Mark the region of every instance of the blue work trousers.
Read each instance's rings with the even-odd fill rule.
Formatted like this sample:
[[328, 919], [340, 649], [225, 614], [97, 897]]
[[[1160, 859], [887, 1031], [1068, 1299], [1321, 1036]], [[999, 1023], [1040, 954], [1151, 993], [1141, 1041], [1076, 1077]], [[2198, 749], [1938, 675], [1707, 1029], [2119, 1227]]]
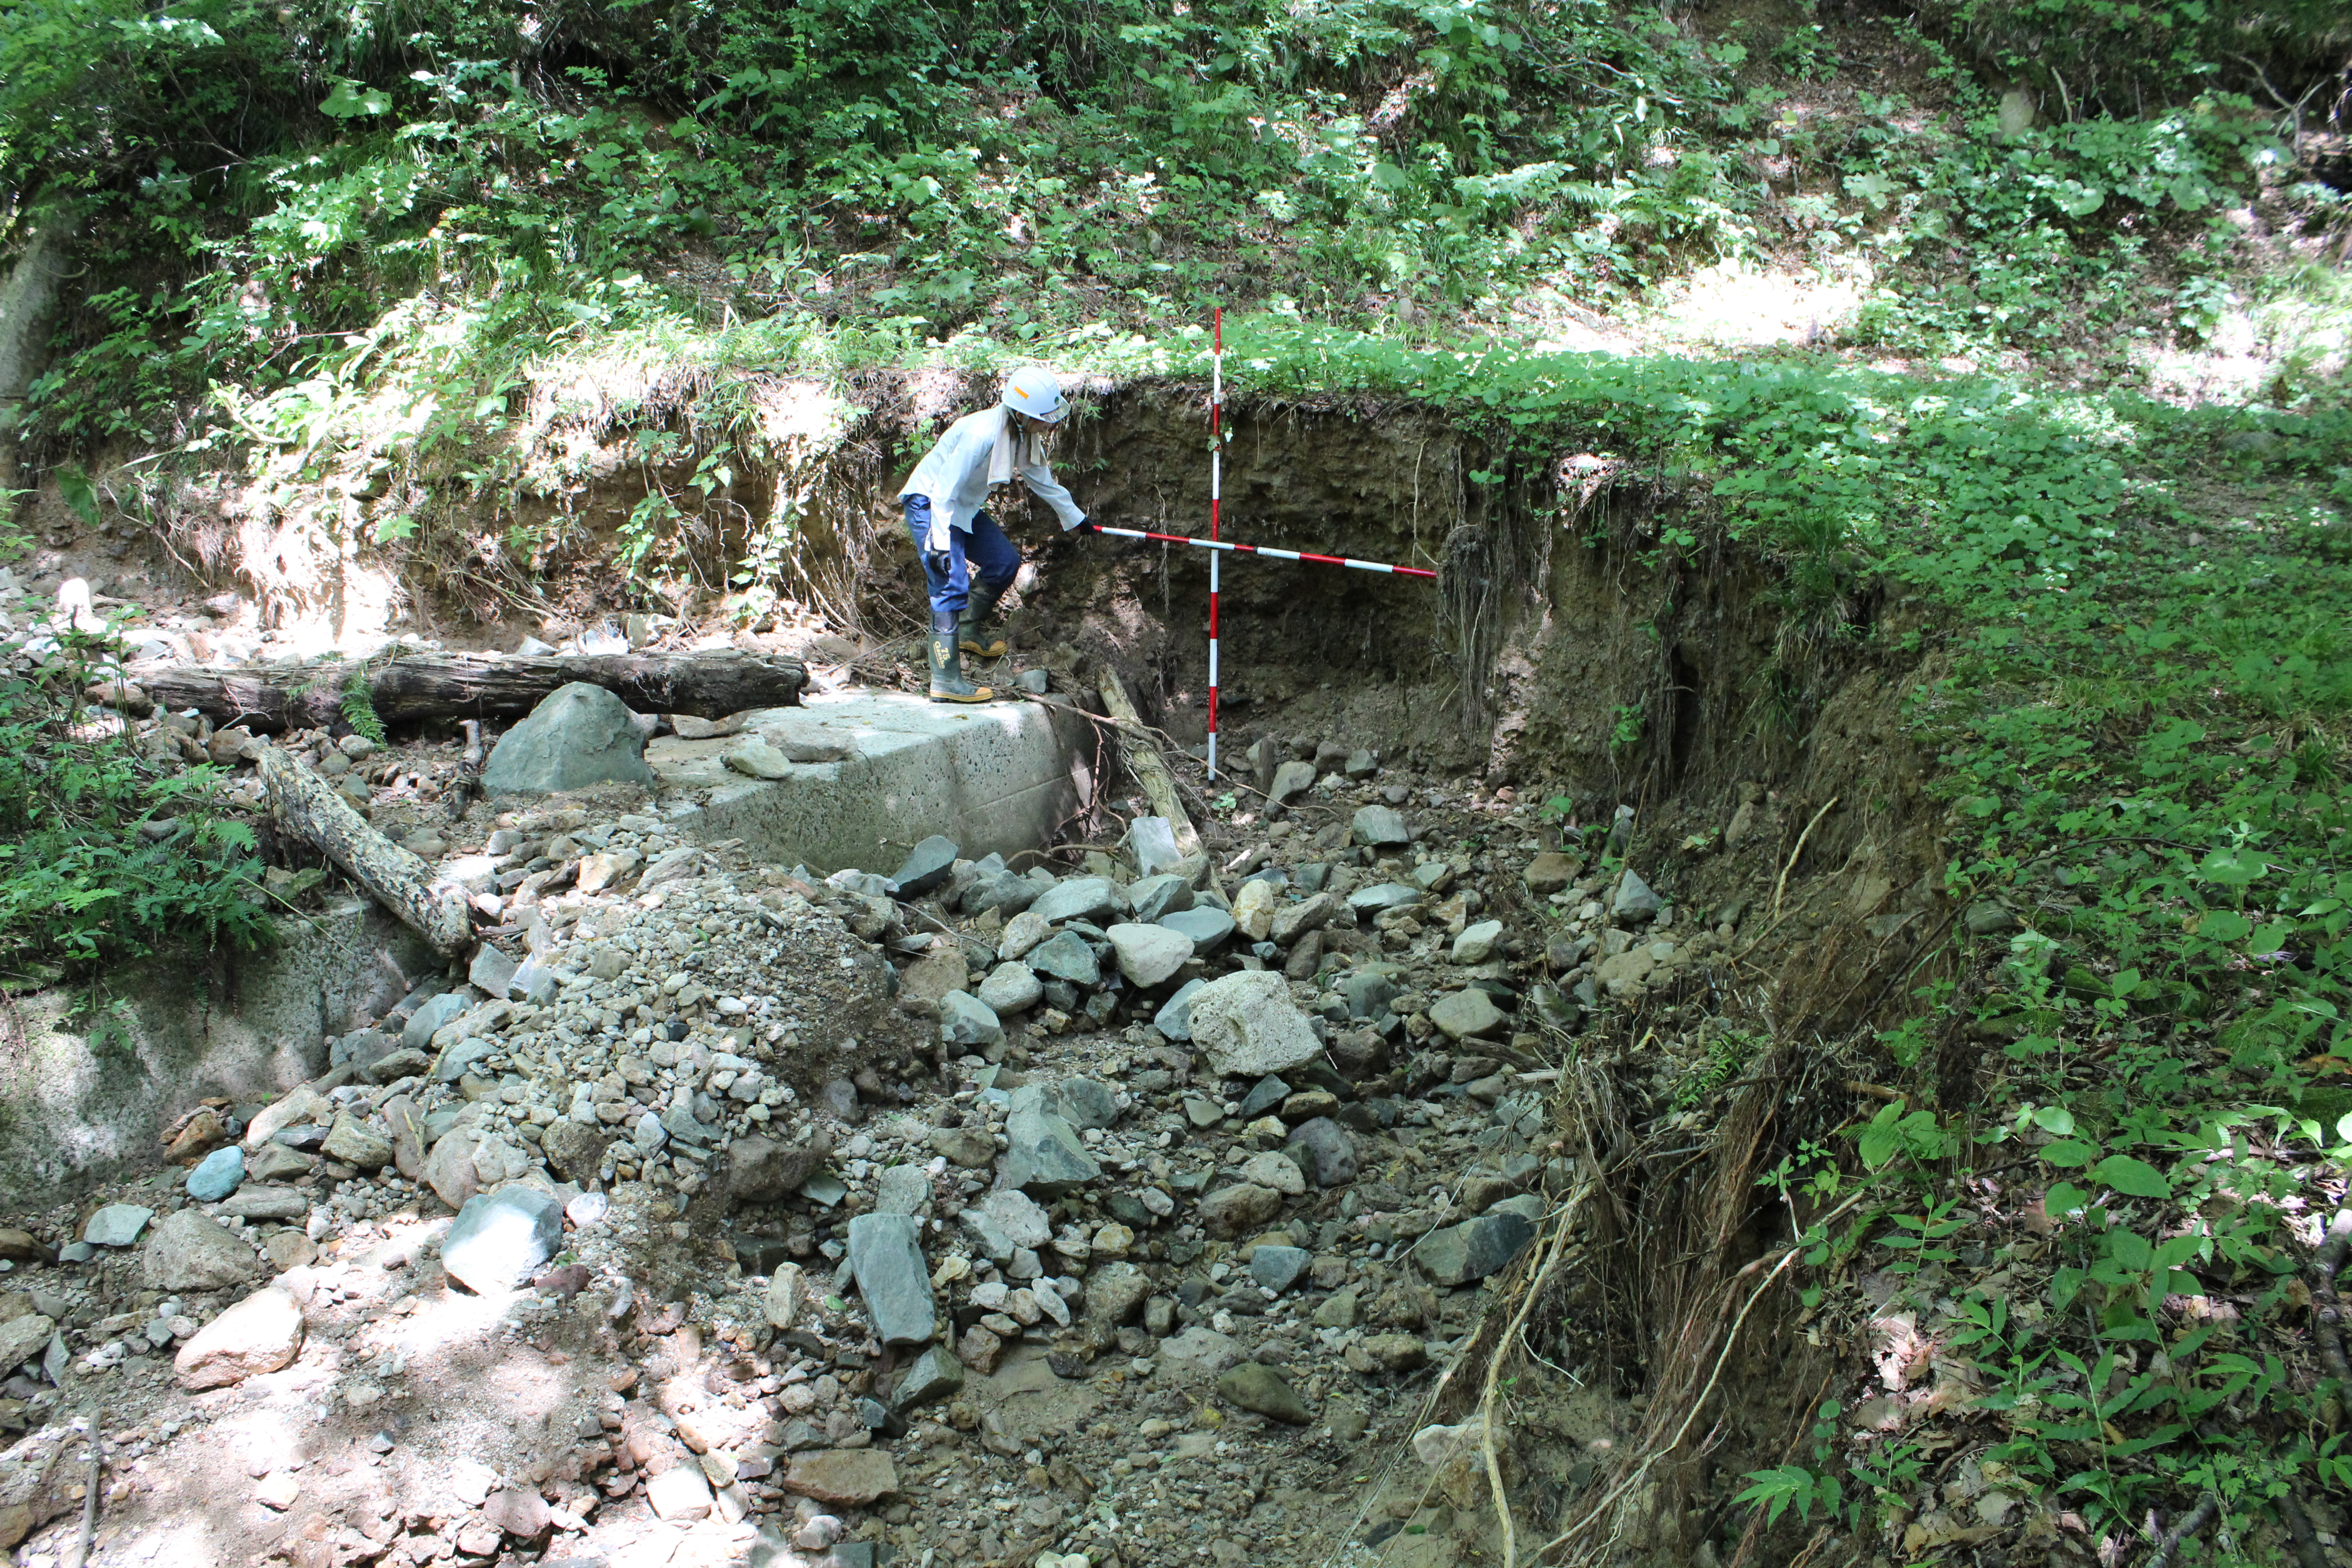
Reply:
[[973, 516], [970, 531], [949, 530], [950, 551], [935, 553], [926, 548], [931, 527], [931, 500], [924, 495], [911, 495], [902, 498], [907, 525], [926, 576], [930, 607], [935, 613], [951, 611], [961, 615], [970, 602], [971, 584], [976, 579], [985, 595], [994, 596], [1009, 586], [1023, 563], [1020, 550], [1002, 531], [985, 509]]

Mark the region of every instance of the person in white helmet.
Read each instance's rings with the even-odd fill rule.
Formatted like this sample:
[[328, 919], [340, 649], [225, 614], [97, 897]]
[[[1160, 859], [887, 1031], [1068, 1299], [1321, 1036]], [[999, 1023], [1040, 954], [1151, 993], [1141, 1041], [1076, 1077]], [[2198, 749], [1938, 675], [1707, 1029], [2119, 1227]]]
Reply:
[[920, 462], [899, 492], [908, 526], [925, 571], [930, 608], [929, 677], [933, 701], [989, 701], [994, 693], [964, 679], [961, 654], [1002, 658], [1007, 645], [987, 634], [987, 623], [1018, 572], [1022, 554], [984, 509], [991, 487], [1016, 479], [1055, 511], [1065, 531], [1093, 529], [1065, 487], [1055, 482], [1039, 449], [1040, 438], [1064, 419], [1067, 405], [1053, 372], [1034, 367], [1017, 372], [1004, 383], [999, 404], [956, 420]]

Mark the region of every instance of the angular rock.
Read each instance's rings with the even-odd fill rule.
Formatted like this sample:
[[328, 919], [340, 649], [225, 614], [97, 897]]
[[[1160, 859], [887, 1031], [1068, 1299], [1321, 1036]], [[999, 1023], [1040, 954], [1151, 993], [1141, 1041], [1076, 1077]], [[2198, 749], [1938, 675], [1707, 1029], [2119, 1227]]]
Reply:
[[957, 990], [946, 994], [940, 1001], [940, 1028], [942, 1044], [959, 1052], [982, 1050], [1001, 1041], [1004, 1031], [995, 1012], [987, 1005], [966, 991]]
[[1100, 925], [1112, 916], [1125, 912], [1129, 905], [1121, 889], [1105, 877], [1066, 879], [1043, 894], [1029, 910], [1051, 925], [1076, 920]]
[[1523, 871], [1523, 879], [1530, 893], [1542, 896], [1563, 891], [1571, 884], [1582, 868], [1580, 860], [1559, 851], [1545, 851], [1533, 858]]
[[1069, 1121], [1041, 1109], [1020, 1108], [1007, 1116], [1005, 1129], [1008, 1141], [1003, 1167], [1003, 1184], [1051, 1200], [1099, 1178], [1101, 1170]]
[[[81, 1239], [93, 1247], [122, 1248], [135, 1245], [153, 1217], [154, 1210], [141, 1205], [119, 1203], [103, 1206], [91, 1215], [84, 1228]], [[235, 1156], [237, 1152], [232, 1149], [219, 1152]]]
[[1113, 1330], [1132, 1321], [1153, 1291], [1150, 1276], [1133, 1265], [1120, 1262], [1104, 1265], [1090, 1271], [1086, 1280], [1085, 1314], [1088, 1321]]
[[1324, 926], [1344, 905], [1329, 893], [1317, 893], [1309, 898], [1276, 908], [1268, 928], [1267, 937], [1280, 946], [1288, 947], [1301, 937]]
[[642, 758], [646, 737], [625, 703], [604, 688], [574, 681], [557, 689], [499, 741], [480, 777], [483, 787], [491, 794], [548, 794], [611, 782], [653, 784], [656, 777]]
[[804, 1294], [803, 1270], [797, 1263], [784, 1262], [777, 1265], [762, 1299], [763, 1316], [768, 1323], [780, 1331], [790, 1331], [795, 1326]]
[[1286, 1144], [1307, 1154], [1307, 1166], [1318, 1184], [1324, 1187], [1340, 1186], [1355, 1181], [1359, 1173], [1358, 1154], [1351, 1135], [1329, 1117], [1318, 1117], [1298, 1124], [1289, 1132]]
[[1473, 988], [1450, 994], [1429, 1009], [1430, 1021], [1451, 1038], [1458, 1041], [1492, 1034], [1507, 1021], [1486, 991]]
[[28, 1313], [0, 1324], [0, 1376], [11, 1373], [25, 1363], [41, 1354], [50, 1342], [56, 1330], [55, 1321], [47, 1316]]
[[729, 769], [755, 779], [780, 780], [791, 776], [792, 766], [784, 753], [758, 735], [743, 735], [722, 754], [722, 763]]
[[728, 1196], [735, 1204], [770, 1204], [781, 1201], [798, 1190], [823, 1167], [833, 1152], [830, 1134], [819, 1127], [804, 1143], [789, 1143], [761, 1135], [737, 1138], [729, 1150]]
[[[410, 1017], [402, 1031], [401, 1043], [404, 1049], [428, 1051], [434, 1035], [446, 1025], [455, 1020], [467, 1010], [470, 999], [464, 991], [455, 991], [442, 994], [427, 1000]], [[302, 1120], [325, 1120], [331, 1117], [332, 1110], [322, 1101], [317, 1113]]]
[[567, 1117], [560, 1117], [542, 1131], [541, 1146], [550, 1165], [562, 1179], [583, 1184], [599, 1174], [612, 1136], [599, 1125], [592, 1126]]
[[950, 939], [940, 939], [931, 949], [899, 973], [898, 1004], [905, 1010], [910, 1000], [931, 1004], [933, 1008], [950, 992], [965, 989], [970, 971], [961, 945]]
[[1160, 925], [1120, 923], [1110, 926], [1104, 933], [1116, 955], [1120, 973], [1130, 984], [1148, 990], [1167, 981], [1194, 954], [1191, 939], [1171, 929]]
[[582, 857], [577, 868], [574, 886], [581, 894], [595, 894], [618, 886], [642, 865], [643, 857], [632, 847], [597, 852]]
[[1279, 886], [1270, 881], [1254, 879], [1243, 884], [1234, 900], [1231, 915], [1235, 924], [1243, 934], [1255, 942], [1266, 940], [1280, 897]]
[[1016, 1016], [1034, 1006], [1043, 995], [1042, 984], [1033, 970], [1017, 961], [999, 963], [982, 983], [978, 993], [978, 1000], [1001, 1017]]
[[1080, 1131], [1110, 1128], [1120, 1115], [1116, 1090], [1107, 1084], [1081, 1077], [1061, 1079], [1045, 1090], [1042, 1108], [1065, 1119]]
[[963, 1389], [964, 1371], [952, 1350], [942, 1344], [927, 1349], [907, 1370], [892, 1391], [891, 1408], [900, 1414], [953, 1395]]
[[1359, 889], [1348, 895], [1346, 904], [1357, 916], [1376, 915], [1418, 903], [1423, 896], [1423, 889], [1402, 883], [1388, 882]]
[[254, 1116], [240, 1141], [248, 1151], [257, 1150], [275, 1137], [282, 1129], [299, 1124], [331, 1121], [334, 1107], [307, 1085], [299, 1086]]
[[1297, 760], [1285, 761], [1276, 769], [1266, 796], [1273, 804], [1284, 805], [1310, 789], [1316, 782], [1317, 775], [1313, 763]]
[[1009, 919], [998, 943], [999, 957], [1008, 961], [1023, 958], [1051, 933], [1051, 927], [1031, 909]]
[[1493, 1212], [1460, 1224], [1428, 1233], [1412, 1253], [1423, 1271], [1435, 1283], [1453, 1288], [1485, 1278], [1508, 1265], [1535, 1239], [1536, 1226], [1521, 1215], [1508, 1212]]
[[152, 1230], [142, 1255], [142, 1278], [149, 1288], [166, 1293], [223, 1289], [247, 1282], [260, 1274], [261, 1266], [249, 1245], [199, 1211], [189, 1207], [164, 1216]]
[[1229, 1237], [1260, 1227], [1281, 1211], [1281, 1194], [1270, 1188], [1244, 1183], [1223, 1188], [1202, 1198], [1197, 1206], [1200, 1221], [1212, 1236]]
[[1261, 1287], [1279, 1293], [1286, 1290], [1312, 1266], [1313, 1255], [1305, 1249], [1295, 1247], [1261, 1244], [1253, 1249], [1249, 1268], [1251, 1279]]
[[998, 870], [978, 877], [963, 892], [957, 906], [966, 916], [974, 916], [993, 909], [1007, 921], [1027, 910], [1043, 890], [1038, 882], [1007, 870]]
[[877, 1338], [886, 1345], [926, 1343], [938, 1326], [929, 1273], [919, 1245], [920, 1221], [908, 1215], [867, 1214], [852, 1217], [847, 1232], [847, 1258]]
[[1269, 1188], [1286, 1196], [1301, 1196], [1307, 1190], [1307, 1179], [1299, 1164], [1284, 1152], [1269, 1152], [1254, 1155], [1242, 1165], [1240, 1174], [1244, 1182]]
[[547, 1533], [553, 1522], [551, 1511], [537, 1491], [527, 1487], [509, 1486], [490, 1494], [480, 1506], [484, 1521], [506, 1534], [528, 1542]]
[[504, 998], [507, 994], [520, 966], [517, 961], [488, 942], [484, 942], [478, 950], [469, 965], [467, 975], [469, 983], [491, 998]]
[[1168, 818], [1155, 816], [1136, 817], [1129, 825], [1126, 841], [1129, 855], [1137, 868], [1139, 878], [1151, 878], [1181, 864], [1184, 858], [1178, 847], [1172, 825]]
[[365, 1126], [347, 1110], [338, 1111], [321, 1151], [326, 1156], [363, 1172], [375, 1172], [392, 1162], [394, 1153], [391, 1142]]
[[1186, 937], [1193, 942], [1195, 954], [1203, 955], [1213, 952], [1228, 940], [1237, 929], [1234, 918], [1226, 911], [1203, 906], [1171, 912], [1162, 916], [1156, 923]]
[[1026, 954], [1026, 963], [1033, 971], [1089, 988], [1101, 983], [1100, 967], [1093, 949], [1076, 932], [1065, 931], [1058, 932]]
[[1192, 1003], [1206, 984], [1205, 980], [1194, 979], [1181, 986], [1154, 1015], [1153, 1025], [1169, 1039], [1187, 1042], [1191, 1039], [1190, 1016]]
[[448, 1131], [432, 1144], [425, 1162], [422, 1179], [446, 1205], [460, 1208], [478, 1192], [479, 1181], [474, 1157], [479, 1142], [470, 1130], [459, 1129]]
[[1664, 901], [1630, 867], [1622, 871], [1616, 885], [1611, 903], [1610, 912], [1612, 918], [1628, 924], [1651, 919], [1662, 910]]
[[1504, 929], [1499, 920], [1488, 920], [1467, 926], [1454, 941], [1451, 954], [1454, 963], [1465, 965], [1484, 963], [1494, 955], [1500, 943]]
[[1191, 910], [1194, 902], [1194, 890], [1188, 877], [1170, 873], [1146, 877], [1129, 886], [1128, 892], [1135, 921], [1143, 923], [1160, 922], [1166, 915]]
[[1358, 809], [1351, 821], [1351, 840], [1358, 845], [1376, 848], [1409, 845], [1412, 841], [1411, 833], [1402, 815], [1390, 805], [1370, 805]]
[[894, 1463], [887, 1453], [870, 1448], [828, 1450], [794, 1456], [780, 1482], [785, 1491], [839, 1506], [863, 1508], [898, 1490]]
[[216, 1318], [182, 1345], [173, 1363], [181, 1385], [194, 1390], [234, 1384], [254, 1375], [278, 1371], [291, 1363], [300, 1350], [304, 1336], [301, 1306], [289, 1290], [274, 1286], [254, 1292]]
[[220, 1201], [231, 1194], [246, 1177], [247, 1164], [242, 1149], [232, 1146], [215, 1151], [189, 1172], [184, 1188], [193, 1201], [206, 1203]]
[[1188, 1022], [1192, 1040], [1202, 1047], [1211, 1067], [1221, 1075], [1255, 1079], [1318, 1058], [1322, 1048], [1306, 1016], [1290, 999], [1286, 982], [1278, 973], [1244, 971], [1208, 983], [1192, 1000]]
[[1350, 971], [1339, 981], [1335, 989], [1347, 1004], [1351, 1020], [1375, 1020], [1388, 1014], [1391, 1001], [1402, 992], [1394, 978], [1381, 967], [1360, 967]]
[[442, 1238], [440, 1250], [445, 1272], [479, 1294], [513, 1289], [532, 1277], [562, 1246], [562, 1205], [551, 1194], [530, 1187], [509, 1186], [494, 1193], [476, 1194], [462, 1206]]
[[709, 1514], [714, 1500], [708, 1481], [697, 1465], [683, 1463], [647, 1479], [645, 1486], [647, 1504], [656, 1518], [666, 1521], [699, 1520]]
[[1220, 1396], [1236, 1407], [1293, 1425], [1306, 1425], [1312, 1419], [1308, 1407], [1277, 1370], [1252, 1360], [1231, 1368], [1218, 1378], [1214, 1387]]
[[978, 1210], [995, 1225], [1010, 1247], [1045, 1247], [1052, 1236], [1050, 1217], [1045, 1208], [1018, 1188], [1000, 1188], [988, 1194]]
[[936, 834], [917, 844], [891, 879], [894, 896], [907, 900], [923, 897], [946, 882], [961, 852], [957, 844], [952, 840]]

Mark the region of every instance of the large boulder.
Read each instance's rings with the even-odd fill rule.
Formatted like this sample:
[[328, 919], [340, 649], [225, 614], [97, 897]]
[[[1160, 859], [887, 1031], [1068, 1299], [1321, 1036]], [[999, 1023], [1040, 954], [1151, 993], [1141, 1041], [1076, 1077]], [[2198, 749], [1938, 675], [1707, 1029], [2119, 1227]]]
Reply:
[[848, 1226], [847, 1258], [878, 1340], [886, 1345], [927, 1343], [937, 1328], [935, 1306], [927, 1267], [919, 1245], [921, 1220], [908, 1215], [871, 1213], [853, 1217]]
[[1192, 1041], [1202, 1049], [1212, 1068], [1223, 1076], [1255, 1079], [1317, 1058], [1322, 1048], [1305, 1014], [1292, 1002], [1285, 977], [1270, 971], [1243, 971], [1209, 983], [1192, 996], [1187, 1023]]
[[198, 1210], [185, 1207], [166, 1216], [153, 1226], [142, 1254], [142, 1273], [148, 1288], [167, 1293], [222, 1289], [247, 1283], [261, 1273], [261, 1265], [250, 1246]]
[[303, 1342], [303, 1321], [299, 1304], [289, 1291], [274, 1286], [251, 1294], [204, 1327], [183, 1345], [174, 1358], [174, 1371], [184, 1388], [199, 1390], [239, 1383], [251, 1376], [279, 1370], [294, 1362]]
[[557, 689], [499, 741], [480, 778], [484, 788], [493, 794], [542, 794], [576, 789], [607, 782], [654, 784], [656, 776], [643, 757], [646, 736], [622, 699], [601, 688], [583, 682], [572, 682]]

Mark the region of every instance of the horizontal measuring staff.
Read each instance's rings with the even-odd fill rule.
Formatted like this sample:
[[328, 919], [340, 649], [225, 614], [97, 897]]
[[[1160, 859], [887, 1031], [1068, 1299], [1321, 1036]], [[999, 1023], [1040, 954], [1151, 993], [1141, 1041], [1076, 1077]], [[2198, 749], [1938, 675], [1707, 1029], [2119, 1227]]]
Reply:
[[1098, 525], [1098, 531], [1106, 535], [1185, 544], [1214, 551], [1258, 554], [1266, 558], [1338, 565], [1359, 570], [1433, 579], [1439, 575], [1435, 571], [1343, 557], [1137, 530]]

